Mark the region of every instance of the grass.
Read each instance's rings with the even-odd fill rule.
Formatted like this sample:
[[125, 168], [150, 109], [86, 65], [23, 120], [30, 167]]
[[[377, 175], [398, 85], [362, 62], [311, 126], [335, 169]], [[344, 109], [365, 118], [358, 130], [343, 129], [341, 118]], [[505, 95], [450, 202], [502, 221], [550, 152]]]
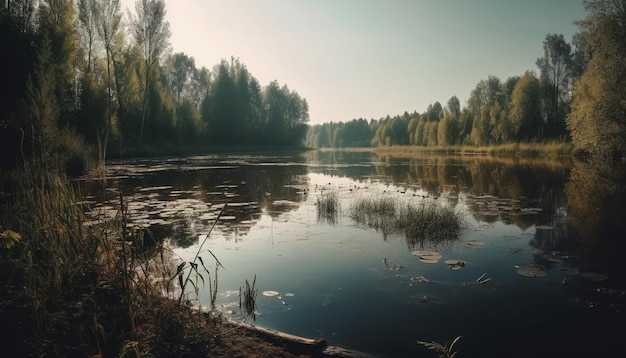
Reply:
[[246, 317], [250, 317], [254, 320], [256, 320], [256, 301], [258, 290], [255, 286], [256, 284], [256, 274], [251, 285], [246, 279], [245, 283], [245, 287], [240, 287], [240, 291], [239, 296], [240, 300], [239, 305], [240, 309], [245, 313]]
[[425, 347], [438, 353], [439, 358], [454, 358], [458, 352], [454, 351], [453, 353], [453, 349], [455, 345], [463, 336], [457, 336], [449, 346], [447, 344], [441, 344], [437, 342], [432, 342], [418, 341], [417, 343]]
[[478, 155], [494, 157], [542, 158], [551, 158], [571, 156], [573, 152], [573, 144], [562, 141], [552, 141], [543, 143], [512, 143], [488, 146], [476, 146], [462, 145], [439, 147], [411, 146], [380, 146], [375, 148], [375, 152], [381, 154], [400, 156], [405, 156], [422, 155], [426, 153], [454, 155], [466, 155], [473, 156]]
[[317, 223], [327, 223], [333, 225], [337, 224], [339, 219], [340, 210], [340, 206], [338, 194], [333, 191], [322, 193], [320, 197], [319, 196], [316, 203], [317, 211]]
[[[35, 162], [29, 162], [3, 182], [0, 218], [0, 278], [3, 289], [0, 299], [0, 319], [3, 333], [0, 339], [3, 353], [8, 356], [88, 356], [97, 357], [182, 356], [195, 357], [218, 356], [246, 357], [261, 354], [266, 356], [291, 357], [289, 352], [259, 339], [222, 320], [221, 315], [192, 309], [189, 297], [208, 281], [211, 286], [212, 304], [216, 297], [218, 260], [208, 261], [199, 254], [190, 262], [180, 261], [161, 241], [146, 251], [146, 231], [128, 225], [127, 204], [120, 195], [118, 215], [113, 219], [89, 226], [78, 204], [78, 198], [64, 174]], [[216, 267], [213, 279], [208, 275], [211, 265]], [[184, 288], [190, 286], [194, 287], [191, 292]]]
[[387, 196], [382, 196], [375, 198], [359, 198], [351, 205], [350, 216], [354, 220], [382, 232], [385, 237], [389, 235], [400, 235], [404, 236], [410, 248], [427, 243], [437, 245], [458, 239], [460, 234], [464, 227], [463, 218], [454, 209], [429, 200], [423, 201], [417, 204], [403, 202]]

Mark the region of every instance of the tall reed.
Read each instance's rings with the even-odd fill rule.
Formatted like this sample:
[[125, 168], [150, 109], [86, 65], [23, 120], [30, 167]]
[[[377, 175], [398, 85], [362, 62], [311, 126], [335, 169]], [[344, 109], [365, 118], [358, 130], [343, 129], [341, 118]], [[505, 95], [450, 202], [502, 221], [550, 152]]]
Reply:
[[317, 211], [317, 223], [327, 223], [333, 225], [338, 223], [340, 210], [340, 205], [338, 193], [334, 191], [324, 192], [319, 196], [316, 203]]
[[417, 204], [411, 203], [405, 203], [395, 198], [384, 196], [374, 198], [359, 198], [351, 205], [350, 217], [354, 220], [382, 232], [385, 237], [389, 235], [403, 235], [410, 247], [425, 243], [438, 244], [457, 239], [464, 226], [464, 221], [460, 214], [450, 207], [441, 205], [435, 201], [423, 201]]
[[[3, 202], [0, 214], [0, 278], [4, 286], [4, 293], [0, 301], [0, 319], [6, 322], [14, 322], [12, 331], [0, 335], [0, 343], [7, 355], [99, 356], [144, 355], [152, 351], [166, 356], [180, 351], [183, 340], [190, 335], [189, 330], [205, 320], [195, 321], [188, 306], [180, 304], [187, 284], [193, 282], [195, 287], [204, 280], [199, 267], [207, 268], [198, 251], [193, 261], [176, 265], [169, 250], [160, 243], [153, 249], [147, 251], [144, 241], [149, 232], [131, 225], [125, 200], [120, 194], [118, 216], [89, 225], [70, 183], [62, 172], [35, 162], [28, 162], [3, 183], [3, 191], [10, 194]], [[188, 272], [187, 278], [179, 285], [180, 297], [173, 300], [176, 279]], [[217, 280], [217, 276], [210, 282], [212, 303], [216, 298]], [[203, 340], [212, 340], [208, 334]]]
[[245, 280], [245, 287], [240, 287], [239, 298], [240, 299], [239, 306], [246, 316], [247, 317], [252, 317], [253, 320], [256, 320], [256, 301], [258, 290], [255, 286], [256, 284], [256, 274], [251, 285], [248, 281], [249, 280]]
[[[0, 226], [19, 234], [21, 240], [15, 245], [2, 253], [3, 259], [0, 265], [6, 293], [19, 298], [22, 310], [26, 308], [30, 313], [22, 311], [28, 318], [23, 324], [32, 328], [37, 336], [41, 336], [36, 345], [29, 348], [35, 352], [54, 351], [59, 344], [64, 343], [73, 349], [81, 349], [82, 342], [71, 341], [69, 337], [82, 335], [86, 329], [81, 324], [74, 325], [87, 307], [93, 308], [91, 298], [98, 284], [98, 257], [101, 238], [94, 231], [86, 229], [83, 224], [85, 219], [75, 202], [71, 185], [51, 167], [36, 162], [26, 162], [21, 170], [15, 171], [4, 185], [10, 187], [11, 196], [4, 205], [0, 219]], [[67, 310], [68, 306], [80, 310], [71, 314]]]

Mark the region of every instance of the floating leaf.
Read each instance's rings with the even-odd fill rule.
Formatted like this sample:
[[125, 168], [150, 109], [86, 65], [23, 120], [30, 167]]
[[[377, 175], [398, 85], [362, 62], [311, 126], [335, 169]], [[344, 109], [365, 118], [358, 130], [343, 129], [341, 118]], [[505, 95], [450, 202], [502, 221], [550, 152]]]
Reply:
[[535, 278], [538, 277], [542, 277], [546, 276], [546, 273], [540, 269], [536, 267], [530, 266], [519, 266], [516, 272], [521, 275], [527, 277]]
[[561, 268], [561, 270], [564, 274], [569, 275], [579, 275], [580, 273], [580, 272], [577, 268], [567, 267], [565, 268]]
[[442, 256], [442, 255], [436, 251], [424, 250], [415, 250], [417, 251], [412, 251], [412, 255], [417, 256], [419, 257], [422, 262], [430, 264], [437, 263], [440, 258], [441, 260]]
[[607, 280], [609, 278], [605, 275], [600, 273], [590, 272], [582, 272], [579, 276], [587, 280], [593, 281], [600, 282]]
[[464, 266], [465, 264], [465, 262], [461, 260], [453, 259], [448, 259], [450, 260], [445, 260], [444, 263], [448, 265], [453, 265]]
[[432, 259], [424, 258], [420, 258], [420, 261], [427, 264], [433, 264], [438, 263], [438, 259]]
[[269, 290], [261, 292], [263, 295], [269, 297], [275, 297], [279, 296], [279, 292], [270, 290]]
[[421, 257], [426, 256], [435, 256], [440, 255], [439, 253], [435, 251], [423, 250], [417, 250], [411, 252], [413, 256], [417, 256]]
[[485, 242], [477, 240], [471, 240], [467, 242], [468, 245], [473, 246], [485, 246], [486, 244]]

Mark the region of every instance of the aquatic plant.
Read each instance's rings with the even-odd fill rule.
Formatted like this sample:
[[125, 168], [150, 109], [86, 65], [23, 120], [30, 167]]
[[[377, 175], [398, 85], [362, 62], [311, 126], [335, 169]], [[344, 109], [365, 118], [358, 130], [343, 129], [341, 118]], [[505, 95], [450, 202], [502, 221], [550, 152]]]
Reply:
[[350, 209], [350, 217], [357, 222], [364, 224], [378, 231], [382, 232], [385, 237], [388, 235], [393, 234], [395, 230], [396, 210], [397, 210], [395, 201], [390, 197], [382, 196], [375, 198], [359, 198], [353, 203]]
[[[205, 281], [202, 272], [206, 273], [209, 277], [211, 301], [211, 307], [213, 310], [216, 299], [217, 289], [217, 273], [218, 267], [224, 268], [215, 255], [208, 249], [208, 253], [212, 256], [216, 263], [214, 278], [212, 282], [210, 279], [210, 273], [205, 264], [201, 255], [203, 247], [221, 216], [226, 208], [225, 204], [221, 209], [213, 223], [207, 235], [206, 234], [203, 241], [199, 246], [193, 260], [186, 262], [182, 262], [177, 269], [177, 274], [179, 282], [180, 292], [178, 302], [179, 306], [186, 294], [186, 285], [189, 284], [193, 286], [196, 296], [198, 296], [200, 288], [201, 288], [200, 283], [204, 284]], [[199, 269], [198, 261], [203, 269], [201, 272]], [[185, 270], [187, 274], [185, 275]]]
[[[185, 304], [171, 297], [177, 290], [173, 284], [183, 272], [189, 273], [180, 288], [192, 281], [196, 286], [205, 280], [196, 274], [206, 265], [198, 253], [193, 261], [176, 266], [170, 250], [161, 242], [147, 249], [147, 230], [131, 226], [128, 217], [128, 205], [120, 194], [117, 216], [90, 225], [65, 174], [33, 163], [25, 163], [20, 171], [13, 172], [7, 182], [2, 183], [3, 189], [10, 188], [11, 195], [4, 198], [3, 209], [0, 213], [0, 275], [4, 289], [0, 305], [0, 321], [14, 322], [11, 332], [3, 335], [0, 342], [8, 355], [103, 356], [144, 355], [152, 351], [164, 356], [179, 355], [182, 342], [194, 334], [189, 330], [208, 325]], [[215, 335], [193, 337], [194, 342], [208, 345]], [[217, 288], [216, 275], [211, 286], [213, 301]]]
[[423, 201], [417, 205], [412, 203], [404, 203], [388, 196], [383, 196], [376, 198], [358, 198], [351, 207], [350, 217], [354, 220], [382, 232], [385, 237], [392, 234], [405, 236], [410, 248], [426, 243], [443, 243], [457, 239], [464, 226], [462, 216], [452, 208], [441, 205], [434, 201]]
[[[239, 298], [240, 301], [239, 304], [240, 309], [245, 313], [246, 317], [252, 317], [253, 320], [256, 320], [256, 301], [258, 290], [255, 286], [256, 282], [256, 275], [255, 275], [251, 286], [247, 279], [245, 282], [245, 287], [240, 287]], [[241, 299], [243, 295], [243, 300]]]
[[445, 343], [443, 345], [437, 342], [431, 341], [433, 342], [418, 341], [417, 343], [424, 346], [429, 349], [437, 352], [439, 358], [454, 358], [458, 352], [452, 352], [455, 345], [463, 336], [457, 336], [449, 346]]
[[319, 196], [316, 203], [317, 211], [317, 223], [327, 223], [333, 225], [337, 223], [339, 218], [340, 208], [339, 197], [337, 193], [333, 191], [322, 193], [320, 197]]

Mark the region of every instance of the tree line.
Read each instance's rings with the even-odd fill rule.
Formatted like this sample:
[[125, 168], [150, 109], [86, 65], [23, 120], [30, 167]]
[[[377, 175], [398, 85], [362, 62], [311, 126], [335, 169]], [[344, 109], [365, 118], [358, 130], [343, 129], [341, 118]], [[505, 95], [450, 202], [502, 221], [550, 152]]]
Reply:
[[48, 158], [61, 155], [68, 161], [81, 164], [91, 149], [102, 164], [108, 154], [123, 155], [157, 152], [191, 151], [218, 145], [241, 145], [294, 146], [301, 145], [305, 135], [309, 118], [307, 101], [296, 92], [275, 81], [263, 86], [237, 58], [224, 59], [211, 69], [196, 66], [194, 58], [184, 53], [171, 53], [169, 39], [171, 35], [164, 0], [136, 0], [134, 12], [123, 13], [119, 0], [6, 0], [0, 7], [0, 37], [2, 41], [2, 79], [3, 95], [0, 104], [0, 144], [2, 155], [0, 166], [9, 166], [22, 156]]
[[495, 75], [481, 80], [470, 93], [466, 104], [462, 109], [458, 97], [452, 96], [443, 106], [439, 101], [432, 104], [422, 113], [415, 112], [369, 120], [361, 118], [345, 122], [333, 122], [312, 126], [306, 137], [306, 145], [314, 148], [407, 145], [433, 147], [437, 146], [466, 145], [487, 146], [515, 142], [573, 141], [577, 152], [605, 157], [623, 157], [626, 153], [626, 88], [623, 84], [626, 77], [626, 1], [590, 0], [584, 2], [587, 17], [578, 23], [581, 31], [573, 36], [571, 42], [567, 42], [562, 34], [547, 34], [543, 42], [544, 55], [536, 60], [538, 72], [530, 71], [502, 80]]

